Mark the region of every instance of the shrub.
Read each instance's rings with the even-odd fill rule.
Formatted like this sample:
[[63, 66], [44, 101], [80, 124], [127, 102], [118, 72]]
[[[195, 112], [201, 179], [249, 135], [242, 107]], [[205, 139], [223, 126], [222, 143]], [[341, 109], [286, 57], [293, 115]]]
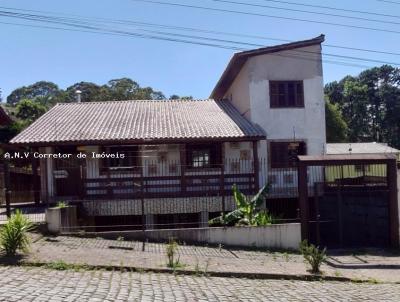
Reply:
[[320, 273], [320, 267], [322, 263], [326, 258], [326, 247], [322, 250], [319, 249], [319, 247], [308, 243], [307, 240], [303, 240], [300, 244], [299, 248], [305, 260], [311, 267], [311, 272], [314, 273]]
[[64, 201], [59, 201], [56, 206], [56, 208], [66, 208], [68, 205], [68, 203]]
[[18, 250], [25, 252], [29, 250], [30, 241], [27, 232], [33, 229], [33, 225], [27, 217], [22, 214], [20, 210], [17, 210], [14, 215], [13, 213], [7, 222], [3, 227], [0, 232], [0, 242], [1, 248], [5, 250], [7, 256], [14, 256]]
[[266, 185], [262, 188], [259, 191], [256, 195], [251, 198], [248, 197], [241, 192], [235, 184], [232, 188], [235, 202], [237, 206], [237, 209], [225, 215], [222, 212], [221, 216], [215, 218], [209, 221], [209, 225], [224, 225], [229, 226], [233, 225], [242, 226], [263, 226], [275, 223], [276, 222], [276, 218], [266, 210], [260, 210], [260, 207], [265, 199], [268, 193], [269, 189], [269, 185]]
[[179, 259], [175, 260], [176, 253], [178, 248], [178, 243], [172, 238], [170, 238], [166, 248], [167, 257], [168, 259], [167, 266], [171, 268], [175, 268], [179, 266], [180, 266]]

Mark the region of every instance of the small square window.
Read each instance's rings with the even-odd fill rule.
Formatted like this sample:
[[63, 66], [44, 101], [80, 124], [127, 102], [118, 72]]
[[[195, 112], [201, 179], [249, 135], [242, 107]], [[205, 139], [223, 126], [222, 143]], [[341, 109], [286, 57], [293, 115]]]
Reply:
[[216, 143], [217, 144], [205, 144], [187, 145], [187, 163], [190, 168], [205, 168], [214, 167], [221, 164], [221, 145]]

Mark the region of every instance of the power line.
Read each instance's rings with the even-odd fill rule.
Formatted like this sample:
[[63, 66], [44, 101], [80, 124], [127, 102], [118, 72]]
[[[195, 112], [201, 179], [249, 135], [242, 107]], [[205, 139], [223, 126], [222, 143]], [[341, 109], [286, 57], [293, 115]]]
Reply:
[[[72, 18], [65, 18], [46, 16], [8, 12], [4, 11], [0, 11], [0, 15], [18, 18], [26, 20], [60, 24], [63, 25], [81, 28], [91, 32], [96, 31], [103, 31], [119, 34], [152, 39], [156, 39], [170, 41], [209, 46], [242, 51], [247, 49], [242, 47], [230, 46], [225, 45], [226, 43], [243, 45], [257, 47], [262, 47], [263, 45], [258, 44], [212, 38], [208, 37], [188, 35], [159, 31], [140, 29], [142, 31], [153, 34], [157, 34], [157, 36], [151, 35], [146, 35], [137, 33], [105, 28], [101, 28], [88, 24], [88, 22], [78, 23], [74, 21], [76, 23], [71, 23]], [[362, 61], [366, 61], [376, 63], [396, 65], [400, 65], [400, 63], [396, 63], [378, 60], [367, 59], [356, 57], [333, 54], [323, 53], [323, 55], [333, 57], [338, 57], [342, 59], [348, 59]], [[320, 53], [316, 52], [301, 50], [293, 50], [294, 53], [303, 53], [320, 55]], [[325, 61], [332, 63], [339, 63], [343, 66], [343, 62]], [[194, 39], [202, 40], [207, 42], [191, 41]], [[301, 57], [304, 59], [311, 59], [309, 58]], [[216, 45], [215, 42], [221, 43]], [[177, 36], [181, 39], [176, 39]], [[213, 42], [214, 44], [210, 43], [209, 41]], [[346, 63], [347, 66], [350, 63]], [[189, 39], [191, 40], [184, 40]]]
[[[168, 38], [157, 36], [151, 35], [147, 35], [131, 32], [107, 31], [100, 32], [99, 29], [90, 30], [86, 29], [84, 30], [69, 28], [64, 28], [48, 26], [44, 26], [28, 24], [24, 24], [8, 22], [1, 22], [0, 20], [0, 24], [4, 24], [21, 26], [37, 28], [52, 29], [66, 31], [83, 32], [87, 33], [102, 34], [118, 36], [124, 36], [140, 38], [147, 39], [160, 40], [189, 44], [213, 47], [232, 50], [239, 51], [247, 50], [243, 48], [208, 43], [204, 43], [185, 40], [179, 39]], [[371, 66], [359, 64], [345, 62], [332, 60], [324, 60], [324, 63], [332, 64], [337, 65], [354, 67], [363, 68], [370, 68]], [[313, 58], [295, 55], [286, 55], [274, 53], [273, 52], [272, 56], [277, 56], [289, 58], [295, 58], [310, 61], [322, 61], [319, 59], [313, 59]]]
[[376, 1], [389, 3], [394, 4], [400, 5], [400, 2], [391, 1], [385, 0], [376, 0]]
[[[143, 22], [128, 20], [102, 18], [94, 17], [90, 18], [79, 15], [59, 13], [44, 11], [25, 9], [4, 7], [0, 6], [0, 9], [6, 9], [11, 10], [53, 14], [64, 16], [70, 16], [80, 18], [86, 20], [91, 20], [108, 22], [118, 24], [151, 27], [165, 28], [175, 30], [206, 33], [219, 35], [223, 35], [241, 37], [249, 38], [254, 39], [274, 41], [285, 42], [293, 42], [293, 40], [279, 38], [275, 38], [257, 35], [242, 34], [238, 33], [217, 31], [213, 30], [202, 29], [190, 27], [175, 26], [155, 23]], [[324, 44], [325, 47], [341, 49], [357, 51], [390, 55], [400, 56], [400, 53], [384, 51], [381, 50], [352, 47], [340, 45], [328, 44]], [[75, 18], [70, 20], [76, 20]]]
[[282, 7], [278, 7], [274, 6], [257, 4], [241, 2], [224, 0], [211, 0], [211, 1], [223, 3], [228, 3], [238, 5], [243, 5], [253, 7], [267, 8], [279, 10], [290, 11], [305, 13], [326, 16], [337, 17], [350, 19], [355, 20], [360, 20], [370, 22], [374, 22], [387, 24], [391, 24], [400, 25], [400, 22], [390, 21], [380, 20], [376, 19], [372, 19], [361, 17], [349, 16], [331, 13], [318, 12], [312, 11]]
[[[399, 15], [395, 15], [385, 14], [373, 12], [356, 10], [340, 8], [328, 6], [317, 5], [307, 4], [295, 2], [288, 1], [274, 0], [264, 0], [262, 1], [270, 2], [286, 4], [299, 6], [306, 7], [319, 8], [332, 10], [339, 11], [355, 13], [362, 14], [378, 16], [396, 18], [400, 18], [400, 16]], [[382, 0], [376, 0], [379, 1], [384, 1]]]
[[[0, 15], [13, 17], [31, 21], [36, 21], [53, 23], [82, 28], [89, 30], [105, 30], [120, 34], [131, 34], [131, 32], [122, 31], [113, 29], [107, 29], [96, 27], [85, 21], [83, 23], [76, 19], [56, 17], [8, 12], [4, 11], [0, 11]], [[210, 40], [213, 43], [217, 42], [223, 44], [217, 44], [220, 47], [229, 48], [223, 45], [227, 43], [243, 46], [243, 45], [255, 47], [263, 47], [264, 45], [259, 44], [213, 38], [201, 36], [186, 35], [168, 32], [150, 30], [142, 29], [138, 29], [145, 32], [164, 36], [168, 41], [172, 37], [177, 38], [194, 39], [206, 41], [198, 44], [209, 46], [214, 46], [215, 44], [210, 44]], [[390, 62], [349, 56], [326, 53], [322, 54], [330, 57], [337, 57], [343, 59], [348, 59], [352, 60], [394, 65], [400, 66], [400, 63]], [[320, 55], [316, 52], [303, 50], [295, 50], [292, 52], [300, 53], [315, 54]], [[242, 47], [229, 47], [230, 49], [242, 51], [247, 49]], [[71, 23], [71, 19], [74, 23]]]
[[374, 31], [391, 33], [400, 34], [400, 31], [362, 26], [353, 25], [322, 21], [304, 19], [291, 17], [278, 16], [259, 13], [251, 12], [246, 12], [234, 10], [208, 7], [192, 5], [177, 3], [172, 3], [159, 1], [147, 0], [131, 0], [131, 1], [155, 4], [165, 5], [178, 7], [193, 8], [203, 10], [214, 11], [244, 15], [248, 15], [252, 16], [272, 18], [286, 20], [303, 22], [320, 24], [329, 25], [348, 28], [352, 28], [366, 30]]

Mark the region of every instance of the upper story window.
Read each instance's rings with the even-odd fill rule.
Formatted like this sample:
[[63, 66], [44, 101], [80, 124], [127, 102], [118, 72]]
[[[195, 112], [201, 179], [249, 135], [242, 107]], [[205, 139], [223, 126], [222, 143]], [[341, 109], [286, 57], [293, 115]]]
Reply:
[[288, 168], [297, 166], [297, 155], [306, 155], [306, 142], [270, 142], [270, 162], [271, 168]]
[[303, 81], [270, 81], [270, 108], [299, 108], [304, 107], [304, 96]]
[[187, 165], [191, 168], [210, 168], [215, 166], [221, 163], [221, 145], [216, 143], [214, 144], [190, 144], [186, 145], [187, 157]]

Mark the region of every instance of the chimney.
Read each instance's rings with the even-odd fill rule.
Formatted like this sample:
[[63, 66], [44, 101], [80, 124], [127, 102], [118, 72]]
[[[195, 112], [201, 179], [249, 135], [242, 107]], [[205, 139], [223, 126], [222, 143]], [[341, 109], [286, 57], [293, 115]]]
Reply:
[[77, 90], [75, 91], [76, 95], [76, 99], [77, 103], [81, 103], [81, 93], [83, 93], [79, 90]]

